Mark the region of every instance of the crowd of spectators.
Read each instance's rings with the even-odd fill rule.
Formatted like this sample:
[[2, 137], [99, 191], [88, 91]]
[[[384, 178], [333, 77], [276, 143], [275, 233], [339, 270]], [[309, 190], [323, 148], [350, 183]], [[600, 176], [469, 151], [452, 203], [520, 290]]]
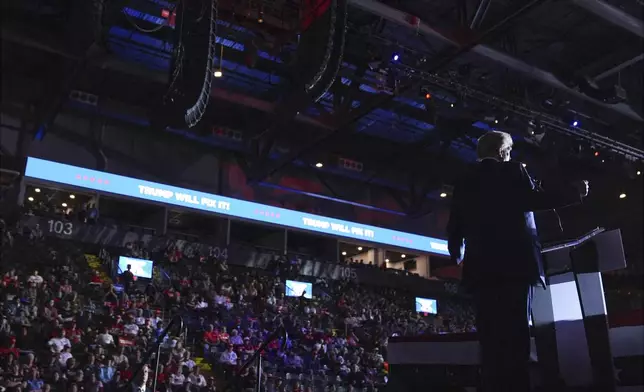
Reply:
[[[386, 347], [389, 336], [472, 330], [472, 317], [456, 305], [441, 306], [443, 314], [433, 318], [414, 312], [413, 297], [396, 291], [364, 287], [349, 281], [337, 282], [315, 281], [313, 299], [285, 297], [283, 273], [296, 275], [297, 271], [251, 270], [208, 258], [188, 259], [172, 248], [158, 258], [155, 279], [149, 282], [124, 282], [130, 278], [121, 274], [114, 283], [105, 275], [106, 265], [91, 266], [79, 244], [43, 237], [41, 229], [7, 225], [2, 221], [2, 283], [0, 287], [2, 322], [0, 329], [0, 388], [9, 391], [115, 390], [126, 386], [173, 315], [181, 315], [187, 324], [185, 334], [167, 337], [162, 343], [161, 366], [158, 370], [157, 389], [167, 391], [216, 390], [233, 383], [242, 390], [252, 389], [257, 381], [257, 366], [254, 362], [239, 377], [235, 377], [239, 368], [274, 331], [283, 329], [287, 332], [263, 350], [262, 382], [266, 391], [376, 390], [387, 383]], [[146, 250], [134, 244], [125, 249], [111, 251], [148, 257]], [[135, 385], [153, 384], [145, 371], [136, 376]], [[111, 258], [104, 249], [100, 254], [107, 263]]]
[[[166, 392], [221, 391], [232, 385], [238, 390], [252, 391], [259, 379], [265, 391], [303, 392], [308, 391], [376, 391], [387, 384], [387, 345], [389, 337], [474, 331], [474, 317], [467, 303], [451, 299], [441, 300], [437, 316], [414, 312], [414, 298], [411, 294], [391, 289], [370, 287], [351, 281], [314, 280], [313, 299], [285, 296], [284, 277], [307, 280], [298, 274], [297, 264], [276, 257], [272, 267], [265, 270], [243, 268], [211, 257], [185, 257], [179, 249], [170, 248], [163, 254], [150, 254], [139, 244], [129, 244], [126, 249], [102, 249], [91, 263], [79, 244], [44, 237], [39, 227], [26, 228], [1, 222], [2, 244], [0, 299], [0, 391], [73, 391], [102, 392], [126, 388], [130, 382], [140, 391], [155, 392], [149, 367], [136, 372], [148, 359], [147, 352], [159, 342], [162, 348], [155, 389]], [[109, 253], [154, 259], [156, 263], [154, 278], [149, 282], [137, 281], [127, 273], [111, 277], [106, 275], [113, 260]], [[241, 373], [240, 368], [275, 331], [284, 331], [262, 351], [261, 379], [255, 361]], [[186, 327], [182, 335], [172, 334], [158, 341], [169, 320], [176, 314], [184, 319]]]

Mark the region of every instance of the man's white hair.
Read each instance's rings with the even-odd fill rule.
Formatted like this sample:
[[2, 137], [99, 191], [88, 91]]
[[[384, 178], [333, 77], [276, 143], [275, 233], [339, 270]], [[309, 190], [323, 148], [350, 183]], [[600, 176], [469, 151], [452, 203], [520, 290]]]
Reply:
[[513, 145], [513, 141], [511, 135], [505, 132], [497, 131], [489, 131], [478, 139], [477, 150], [478, 159], [491, 158], [495, 158], [497, 159], [501, 157], [503, 151], [511, 149]]

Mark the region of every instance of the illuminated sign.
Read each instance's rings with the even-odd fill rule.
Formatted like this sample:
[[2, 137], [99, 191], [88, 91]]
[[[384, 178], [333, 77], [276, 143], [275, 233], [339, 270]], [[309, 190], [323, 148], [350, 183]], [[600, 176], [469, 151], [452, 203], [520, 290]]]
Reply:
[[439, 239], [311, 214], [271, 206], [157, 183], [35, 158], [28, 157], [25, 175], [31, 178], [91, 189], [97, 191], [195, 209], [224, 215], [289, 227], [296, 229], [333, 235], [426, 252], [448, 255], [447, 242]]

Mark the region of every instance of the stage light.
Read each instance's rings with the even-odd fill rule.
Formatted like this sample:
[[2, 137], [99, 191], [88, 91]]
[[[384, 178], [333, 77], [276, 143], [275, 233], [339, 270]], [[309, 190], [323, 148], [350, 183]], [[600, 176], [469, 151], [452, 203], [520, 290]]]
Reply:
[[595, 157], [598, 157], [600, 155], [599, 151], [595, 151], [594, 154]]
[[527, 164], [526, 163], [522, 163], [523, 168], [524, 167], [527, 167]]
[[70, 194], [69, 197], [71, 199], [75, 199], [75, 195], [74, 194]]
[[343, 256], [346, 256], [347, 254], [346, 250], [345, 252], [344, 250], [342, 253]]
[[454, 108], [455, 105], [452, 103], [450, 105], [451, 108]]
[[319, 162], [314, 165], [318, 168], [322, 168], [323, 167], [323, 163]]
[[494, 122], [496, 124], [500, 123], [499, 122], [498, 119], [495, 119]]
[[392, 57], [393, 62], [394, 61], [398, 61], [400, 57], [399, 54], [395, 53], [394, 53]]
[[440, 197], [443, 198], [447, 197], [447, 193], [443, 192], [441, 194], [440, 192]]
[[431, 94], [430, 93], [426, 93], [425, 96], [426, 99], [431, 99]]
[[401, 258], [406, 258], [406, 255], [405, 254], [401, 254]]
[[67, 207], [67, 203], [62, 203], [62, 207]]
[[619, 196], [620, 199], [625, 199], [627, 195], [625, 193], [621, 193]]
[[636, 175], [639, 175], [637, 176], [641, 175], [641, 171], [638, 170], [636, 173]]
[[34, 198], [32, 197], [28, 197], [28, 201], [33, 202], [34, 200]]
[[361, 251], [364, 249], [361, 247], [356, 248], [359, 250], [357, 251]]
[[214, 76], [215, 78], [219, 78], [223, 76], [223, 74], [221, 70], [218, 70], [214, 71]]
[[390, 260], [389, 259], [385, 259], [385, 261], [387, 264]]
[[36, 188], [33, 190], [37, 193], [40, 193], [42, 191], [38, 188]]
[[580, 123], [576, 120], [572, 122], [572, 126], [575, 127], [577, 127], [579, 124]]

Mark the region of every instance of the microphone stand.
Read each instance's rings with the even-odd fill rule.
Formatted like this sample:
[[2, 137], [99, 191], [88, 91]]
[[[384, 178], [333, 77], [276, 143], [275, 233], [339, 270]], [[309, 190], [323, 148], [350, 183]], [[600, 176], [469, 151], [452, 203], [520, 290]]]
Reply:
[[224, 392], [229, 392], [234, 390], [233, 388], [237, 385], [241, 374], [257, 360], [258, 364], [257, 375], [257, 384], [255, 390], [256, 392], [260, 392], [261, 390], [262, 368], [261, 370], [262, 363], [261, 354], [267, 347], [270, 344], [276, 339], [283, 338], [281, 349], [285, 348], [288, 335], [284, 326], [280, 324], [276, 331], [271, 334], [267, 338], [258, 348], [253, 354], [240, 368], [236, 373], [233, 383], [229, 384], [224, 388]]
[[160, 357], [161, 345], [166, 337], [167, 337], [170, 331], [176, 327], [179, 336], [184, 328], [184, 323], [181, 316], [178, 315], [173, 317], [168, 325], [161, 334], [153, 347], [149, 349], [147, 354], [144, 357], [141, 364], [134, 371], [130, 381], [121, 390], [125, 392], [130, 389], [134, 381], [156, 351], [155, 365], [154, 369], [151, 373], [153, 377], [153, 392], [156, 392], [157, 380], [157, 373], [160, 361]]

